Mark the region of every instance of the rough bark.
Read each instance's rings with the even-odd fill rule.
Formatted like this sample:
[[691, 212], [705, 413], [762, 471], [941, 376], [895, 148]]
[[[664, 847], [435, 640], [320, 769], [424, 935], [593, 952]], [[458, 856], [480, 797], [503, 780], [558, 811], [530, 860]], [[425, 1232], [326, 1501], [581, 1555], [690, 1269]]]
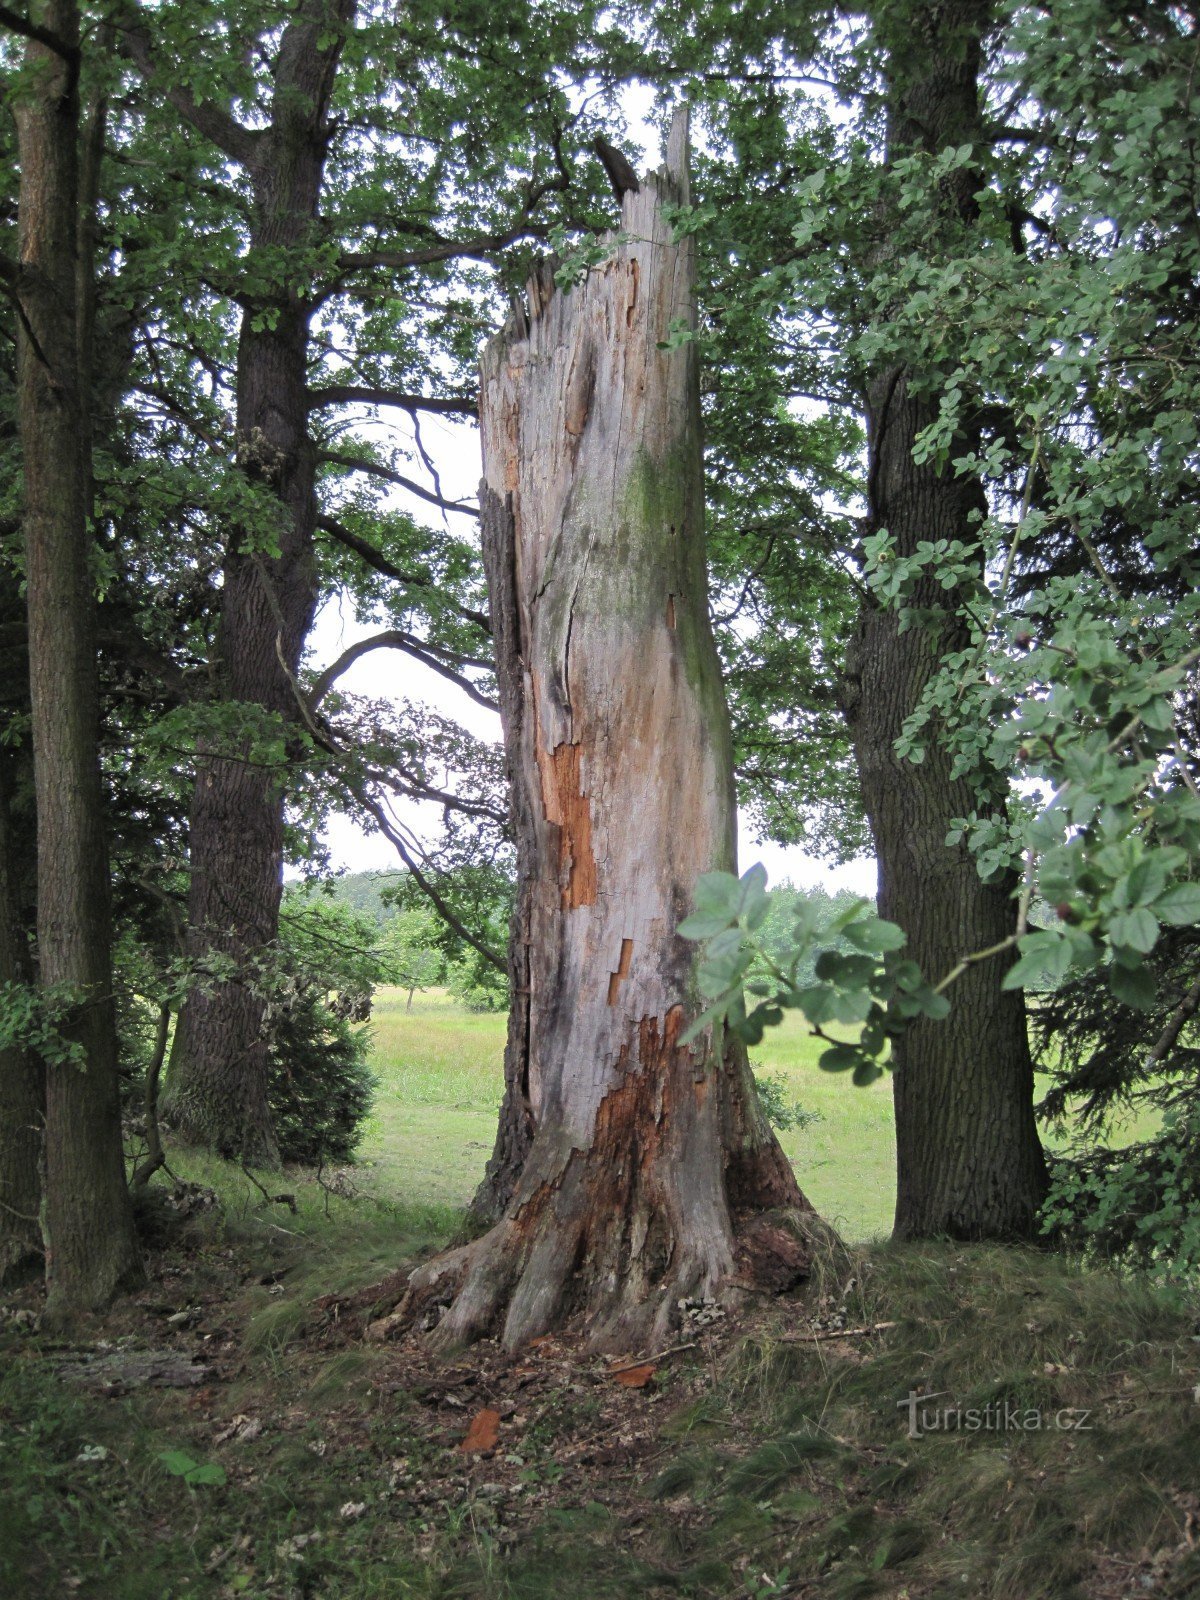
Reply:
[[[236, 977], [194, 990], [181, 1010], [162, 1110], [180, 1136], [252, 1163], [275, 1165], [278, 1159], [268, 1100], [269, 1057], [262, 996], [255, 978], [277, 935], [282, 879], [285, 764], [272, 767], [255, 760], [249, 742], [206, 749], [199, 762], [190, 819], [189, 954], [200, 963], [214, 953], [234, 961]], [[317, 453], [308, 432], [307, 366], [311, 307], [301, 286], [285, 273], [283, 282], [244, 299], [237, 363], [237, 450], [239, 466], [276, 509], [277, 554], [263, 550], [262, 529], [236, 528], [228, 541], [215, 664], [218, 693], [226, 703], [256, 706], [294, 724], [299, 714], [295, 679], [318, 593], [314, 549]], [[286, 261], [315, 240], [328, 139], [328, 109], [346, 26], [354, 12], [354, 0], [306, 0], [283, 34], [277, 62], [272, 122], [255, 143], [249, 166], [255, 201], [252, 249], [266, 262]]]
[[[42, 1243], [39, 1219], [41, 1199], [40, 1167], [44, 1113], [44, 1088], [41, 1065], [29, 1051], [16, 1047], [0, 1051], [0, 1285], [42, 1259]], [[21, 913], [14, 833], [10, 820], [6, 760], [0, 750], [0, 983], [29, 983], [33, 977], [25, 920]]]
[[[1006, 1238], [1030, 1237], [1045, 1187], [1045, 1167], [1033, 1113], [1033, 1078], [1022, 995], [999, 988], [1009, 961], [998, 959], [972, 967], [953, 987], [951, 1016], [942, 1023], [921, 1019], [893, 1046], [898, 1175], [895, 1233], [901, 1237]], [[879, 913], [905, 928], [910, 956], [937, 979], [965, 954], [996, 944], [1012, 931], [1016, 914], [1013, 880], [984, 885], [965, 846], [945, 846], [952, 819], [978, 809], [981, 796], [963, 780], [950, 778], [951, 759], [934, 736], [920, 765], [895, 755], [894, 744], [944, 653], [962, 644], [950, 615], [955, 600], [931, 580], [913, 598], [917, 607], [947, 607], [947, 625], [936, 638], [918, 627], [902, 632], [895, 611], [864, 607], [849, 656], [845, 703], [879, 865]], [[906, 7], [902, 36], [898, 8], [877, 6], [877, 23], [890, 55], [889, 157], [983, 141], [977, 79], [990, 6], [971, 0], [952, 5]], [[912, 458], [916, 437], [937, 415], [937, 395], [914, 395], [914, 372], [903, 366], [873, 373], [865, 395], [869, 445], [869, 511], [871, 526], [889, 530], [901, 555], [913, 554], [920, 540], [972, 539], [987, 505], [979, 482]], [[948, 228], [974, 220], [978, 173], [960, 172], [942, 188]], [[979, 431], [968, 424], [954, 457], [978, 448]]]
[[803, 1277], [810, 1252], [800, 1236], [816, 1221], [758, 1105], [743, 1048], [710, 1030], [685, 1048], [678, 1037], [701, 1006], [694, 980], [695, 948], [675, 934], [702, 872], [734, 866], [734, 802], [729, 722], [708, 618], [695, 345], [661, 349], [673, 322], [693, 319], [693, 246], [675, 241], [659, 207], [686, 197], [686, 119], [676, 120], [665, 170], [622, 199], [623, 243], [569, 295], [557, 292], [548, 266], [531, 278], [527, 300], [482, 360], [483, 531], [520, 874], [510, 956], [514, 989], [505, 1073], [521, 1107], [500, 1134], [529, 1144], [504, 1217], [480, 1239], [414, 1275], [411, 1300], [457, 1286], [436, 1338], [446, 1344], [497, 1331], [509, 1349], [577, 1315], [595, 1347], [629, 1349], [665, 1337], [682, 1297], [723, 1295], [748, 1282], [786, 1287]]
[[31, 41], [26, 47], [26, 85], [15, 106], [21, 167], [18, 408], [22, 452], [30, 678], [38, 839], [38, 964], [42, 987], [75, 998], [61, 1031], [80, 1053], [81, 1064], [50, 1063], [46, 1074], [44, 1228], [51, 1321], [103, 1306], [141, 1274], [121, 1142], [109, 921], [109, 885], [98, 752], [99, 714], [94, 637], [95, 601], [89, 562], [89, 434], [80, 378], [89, 368], [82, 342], [77, 266], [79, 105], [73, 52], [78, 50], [78, 16], [73, 0], [43, 0], [33, 17], [66, 47], [61, 51]]

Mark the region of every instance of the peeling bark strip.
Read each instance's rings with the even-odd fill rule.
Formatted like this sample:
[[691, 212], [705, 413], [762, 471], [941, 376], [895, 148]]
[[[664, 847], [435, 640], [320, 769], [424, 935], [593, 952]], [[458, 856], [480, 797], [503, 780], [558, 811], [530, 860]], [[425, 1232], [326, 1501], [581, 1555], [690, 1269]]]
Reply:
[[559, 827], [559, 865], [563, 908], [573, 909], [594, 903], [596, 895], [596, 864], [592, 848], [590, 807], [583, 791], [580, 745], [563, 743], [549, 756], [540, 759], [546, 821]]
[[[757, 1104], [743, 1050], [708, 1034], [686, 1049], [677, 1043], [686, 1018], [700, 1011], [692, 946], [675, 935], [702, 872], [734, 866], [734, 808], [729, 724], [707, 612], [696, 348], [661, 349], [673, 321], [692, 318], [692, 241], [674, 241], [660, 204], [687, 199], [686, 118], [673, 127], [666, 170], [623, 196], [623, 243], [569, 296], [558, 292], [545, 266], [482, 362], [481, 404], [484, 462], [481, 509], [520, 879], [510, 958], [515, 990], [506, 1057], [506, 1096], [497, 1146], [477, 1209], [500, 1220], [481, 1240], [413, 1275], [408, 1305], [455, 1291], [437, 1337], [447, 1343], [498, 1330], [510, 1349], [578, 1313], [597, 1348], [662, 1343], [683, 1296], [722, 1295], [731, 1284], [791, 1285], [805, 1272], [814, 1217]], [[768, 1212], [778, 1232], [761, 1231]]]

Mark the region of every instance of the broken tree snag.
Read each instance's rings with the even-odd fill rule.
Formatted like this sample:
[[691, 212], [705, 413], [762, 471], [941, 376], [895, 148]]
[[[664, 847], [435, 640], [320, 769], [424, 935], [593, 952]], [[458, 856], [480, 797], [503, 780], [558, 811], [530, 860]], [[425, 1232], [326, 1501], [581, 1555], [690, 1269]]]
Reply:
[[434, 1337], [444, 1345], [496, 1332], [509, 1348], [576, 1318], [595, 1347], [629, 1351], [664, 1343], [682, 1298], [788, 1287], [804, 1276], [816, 1221], [757, 1103], [743, 1048], [711, 1031], [681, 1046], [685, 1021], [703, 1009], [694, 979], [695, 947], [676, 935], [701, 873], [734, 867], [734, 801], [729, 723], [707, 611], [696, 346], [663, 349], [671, 327], [693, 321], [693, 242], [674, 239], [660, 208], [687, 199], [686, 118], [676, 117], [665, 170], [622, 196], [622, 243], [571, 293], [559, 292], [548, 267], [537, 270], [522, 306], [482, 358], [481, 409], [484, 462], [481, 509], [519, 870], [511, 971], [522, 979], [509, 1023], [502, 1131], [475, 1210], [500, 1220], [479, 1240], [413, 1274], [407, 1306], [448, 1305]]

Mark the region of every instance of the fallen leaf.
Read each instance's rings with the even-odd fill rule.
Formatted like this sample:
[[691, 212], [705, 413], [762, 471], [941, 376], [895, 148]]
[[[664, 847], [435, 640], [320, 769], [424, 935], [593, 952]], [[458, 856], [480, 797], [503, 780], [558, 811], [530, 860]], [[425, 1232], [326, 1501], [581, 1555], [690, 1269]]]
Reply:
[[500, 1422], [499, 1412], [492, 1408], [483, 1408], [472, 1418], [465, 1438], [460, 1442], [459, 1449], [464, 1452], [485, 1452], [493, 1450], [498, 1442]]
[[366, 1502], [348, 1502], [340, 1506], [339, 1515], [343, 1520], [350, 1521], [359, 1519], [366, 1513], [367, 1507]]
[[642, 1365], [626, 1368], [613, 1373], [614, 1380], [619, 1384], [626, 1387], [638, 1389], [646, 1387], [656, 1374], [657, 1369], [655, 1365], [648, 1363]]

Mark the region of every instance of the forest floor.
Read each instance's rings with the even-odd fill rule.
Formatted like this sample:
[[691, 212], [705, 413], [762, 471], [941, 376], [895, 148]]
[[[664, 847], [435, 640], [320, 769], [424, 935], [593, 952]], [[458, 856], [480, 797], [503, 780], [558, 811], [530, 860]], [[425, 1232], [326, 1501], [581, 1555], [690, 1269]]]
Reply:
[[[511, 1360], [487, 1342], [452, 1360], [433, 1360], [418, 1335], [380, 1344], [365, 1330], [395, 1298], [396, 1271], [442, 1245], [459, 1220], [453, 1171], [431, 1139], [440, 1104], [409, 1159], [423, 1161], [431, 1204], [396, 1198], [382, 1144], [388, 1117], [413, 1114], [421, 1069], [402, 1061], [408, 1110], [380, 1106], [366, 1166], [345, 1174], [287, 1174], [297, 1210], [267, 1202], [237, 1171], [178, 1157], [178, 1169], [217, 1192], [215, 1207], [198, 1187], [148, 1249], [149, 1287], [69, 1345], [40, 1334], [35, 1290], [13, 1298], [0, 1317], [0, 1594], [7, 1600], [76, 1595], [82, 1600], [391, 1600], [562, 1600], [681, 1596], [717, 1600], [993, 1597], [997, 1600], [1179, 1600], [1200, 1595], [1200, 1325], [1195, 1297], [1028, 1249], [862, 1244], [824, 1262], [799, 1294], [687, 1322], [670, 1353], [632, 1351], [615, 1363], [587, 1355], [568, 1339], [540, 1340]], [[474, 1114], [472, 1079], [465, 1069], [447, 1109]], [[913, 1391], [930, 1397], [909, 1427]], [[814, 1074], [853, 1102], [849, 1086]]]

